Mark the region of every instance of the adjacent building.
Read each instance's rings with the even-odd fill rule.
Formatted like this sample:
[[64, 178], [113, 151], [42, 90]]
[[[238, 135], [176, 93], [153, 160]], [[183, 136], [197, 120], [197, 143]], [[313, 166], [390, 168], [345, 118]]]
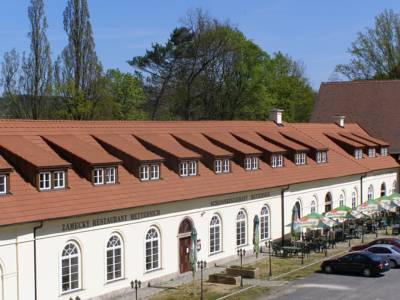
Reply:
[[108, 121], [0, 121], [0, 300], [60, 299], [65, 300], [79, 296], [82, 300], [126, 292], [132, 279], [154, 282], [173, 277], [191, 270], [190, 259], [196, 249], [198, 259], [211, 263], [225, 261], [236, 256], [237, 249], [243, 248], [252, 253], [253, 225], [255, 217], [259, 219], [261, 245], [270, 240], [279, 240], [290, 231], [289, 225], [294, 214], [305, 215], [311, 212], [322, 213], [343, 204], [354, 208], [367, 199], [397, 191], [399, 164], [387, 153], [388, 143], [369, 135], [357, 124], [344, 123], [343, 119], [327, 124], [290, 124], [282, 121], [282, 111], [274, 110], [269, 121], [128, 122]]

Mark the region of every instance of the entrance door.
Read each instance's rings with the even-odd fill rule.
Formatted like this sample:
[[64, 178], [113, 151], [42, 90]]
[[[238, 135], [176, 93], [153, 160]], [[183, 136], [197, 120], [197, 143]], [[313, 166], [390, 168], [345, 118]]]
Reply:
[[189, 254], [191, 247], [191, 238], [190, 236], [188, 237], [180, 238], [179, 241], [179, 261], [180, 273], [184, 273], [190, 271], [190, 267]]

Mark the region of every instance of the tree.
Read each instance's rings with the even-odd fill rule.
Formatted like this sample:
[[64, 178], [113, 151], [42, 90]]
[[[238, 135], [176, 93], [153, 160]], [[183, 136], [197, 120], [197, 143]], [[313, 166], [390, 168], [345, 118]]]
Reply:
[[57, 87], [59, 94], [66, 100], [66, 109], [67, 117], [75, 119], [90, 119], [94, 117], [96, 113], [96, 107], [102, 100], [103, 95], [99, 94], [98, 84], [101, 80], [102, 68], [95, 51], [95, 46], [88, 7], [87, 0], [69, 0], [64, 11], [64, 28], [68, 37], [68, 44], [62, 52], [61, 57], [58, 61], [56, 67], [57, 73]]
[[392, 10], [385, 10], [375, 18], [375, 22], [374, 27], [365, 29], [365, 32], [359, 32], [356, 39], [348, 50], [351, 56], [351, 60], [349, 64], [342, 64], [337, 66], [335, 71], [340, 74], [351, 80], [364, 79], [400, 79], [400, 15]]

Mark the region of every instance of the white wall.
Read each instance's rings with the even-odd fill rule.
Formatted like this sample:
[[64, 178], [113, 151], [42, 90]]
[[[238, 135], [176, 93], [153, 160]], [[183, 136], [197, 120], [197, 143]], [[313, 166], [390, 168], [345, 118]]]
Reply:
[[[245, 209], [247, 216], [247, 244], [245, 248], [252, 255], [253, 217], [260, 214], [261, 209], [265, 204], [270, 208], [271, 228], [271, 235], [273, 239], [281, 238], [281, 189], [235, 194], [231, 196], [252, 195], [268, 192], [261, 198], [211, 206], [212, 201], [230, 198], [229, 195], [186, 201], [109, 213], [45, 222], [43, 228], [38, 231], [37, 244], [38, 300], [67, 299], [78, 295], [83, 299], [127, 288], [131, 280], [153, 281], [166, 276], [173, 276], [179, 272], [178, 239], [178, 229], [181, 222], [185, 217], [190, 217], [196, 227], [202, 248], [198, 255], [198, 260], [206, 260], [209, 264], [224, 259], [236, 256], [236, 215], [241, 208]], [[26, 224], [19, 226], [0, 227], [0, 264], [3, 275], [4, 299], [33, 300], [33, 226], [38, 224]], [[356, 187], [360, 204], [360, 175], [293, 185], [285, 194], [285, 225], [291, 222], [292, 209], [296, 201], [301, 201], [302, 215], [310, 213], [310, 205], [314, 195], [318, 198], [318, 212], [324, 212], [324, 201], [327, 191], [332, 194], [334, 208], [339, 205], [339, 193], [344, 192], [346, 196], [346, 205], [351, 207], [351, 192]], [[82, 290], [62, 296], [60, 282], [60, 269], [61, 251], [69, 240], [76, 241], [80, 246], [82, 262]], [[105, 274], [105, 249], [106, 243], [113, 232], [118, 232], [124, 240], [124, 279], [107, 284]], [[161, 210], [159, 216], [63, 232], [62, 224], [143, 211], [147, 210]], [[161, 232], [161, 269], [149, 272], [145, 271], [145, 236], [150, 226], [156, 226]], [[209, 222], [215, 213], [219, 214], [222, 220], [222, 251], [217, 254], [209, 254]], [[373, 183], [375, 192], [380, 191], [381, 182], [386, 182], [387, 187], [391, 189], [393, 181], [398, 177], [395, 171], [375, 172], [364, 179], [364, 202], [367, 198], [367, 186]], [[286, 234], [290, 231], [290, 227], [285, 227]]]

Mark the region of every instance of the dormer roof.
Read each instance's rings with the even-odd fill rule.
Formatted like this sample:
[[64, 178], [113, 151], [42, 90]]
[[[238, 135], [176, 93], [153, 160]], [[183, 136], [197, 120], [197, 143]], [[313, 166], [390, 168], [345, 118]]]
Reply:
[[205, 136], [218, 145], [227, 149], [232, 152], [238, 152], [243, 155], [261, 155], [262, 153], [261, 151], [244, 143], [241, 142], [237, 139], [230, 133], [205, 133]]
[[344, 144], [353, 148], [365, 148], [365, 145], [348, 138], [345, 137], [336, 133], [328, 132], [329, 133], [325, 133], [325, 135], [338, 142]]
[[248, 143], [254, 147], [257, 148], [262, 151], [266, 151], [270, 153], [283, 153], [287, 152], [287, 150], [274, 144], [267, 141], [255, 132], [234, 132], [233, 135], [242, 141]]
[[328, 147], [306, 135], [298, 131], [291, 130], [293, 131], [281, 131], [280, 133], [285, 137], [291, 140], [308, 148], [310, 148], [316, 151], [327, 151]]
[[273, 132], [267, 131], [269, 132], [263, 131], [261, 131], [257, 133], [261, 135], [261, 136], [269, 141], [289, 150], [291, 150], [297, 152], [306, 152], [310, 150], [309, 148], [304, 146], [289, 139], [277, 132]]

